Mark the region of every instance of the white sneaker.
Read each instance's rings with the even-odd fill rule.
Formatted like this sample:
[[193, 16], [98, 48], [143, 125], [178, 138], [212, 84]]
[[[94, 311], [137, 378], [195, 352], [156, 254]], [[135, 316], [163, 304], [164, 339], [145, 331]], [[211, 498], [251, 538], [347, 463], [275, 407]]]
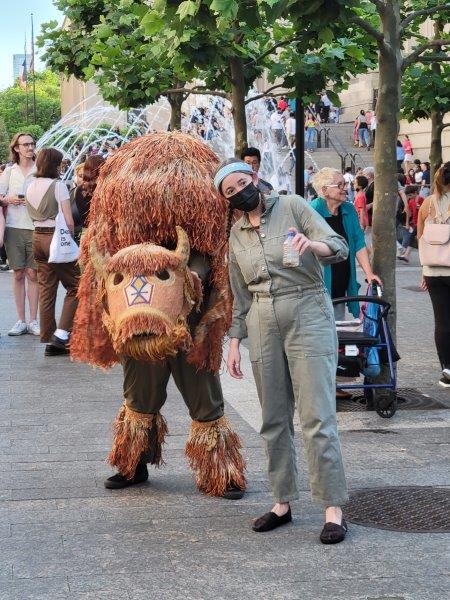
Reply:
[[442, 371], [443, 376], [450, 382], [450, 368], [444, 368]]
[[35, 321], [30, 321], [30, 323], [28, 325], [28, 333], [29, 333], [36, 336], [40, 336], [40, 328], [37, 320], [33, 320]]
[[27, 333], [28, 329], [26, 323], [20, 320], [16, 322], [16, 323], [8, 333], [9, 336], [19, 336]]

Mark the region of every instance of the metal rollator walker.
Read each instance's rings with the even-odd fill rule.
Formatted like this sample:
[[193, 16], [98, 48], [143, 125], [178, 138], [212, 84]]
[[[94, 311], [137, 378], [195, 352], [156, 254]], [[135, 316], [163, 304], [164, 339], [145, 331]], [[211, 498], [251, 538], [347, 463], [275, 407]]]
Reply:
[[[369, 284], [366, 296], [355, 296], [332, 299], [333, 305], [356, 301], [362, 303], [360, 319], [352, 321], [336, 321], [339, 347], [337, 376], [354, 378], [363, 377], [363, 382], [347, 383], [337, 383], [336, 390], [363, 390], [368, 410], [375, 410], [380, 417], [391, 418], [397, 410], [397, 390], [396, 363], [400, 358], [393, 343], [387, 319], [391, 305], [382, 298], [382, 289], [377, 283], [373, 282]], [[378, 379], [383, 365], [388, 367], [389, 376], [385, 382]]]

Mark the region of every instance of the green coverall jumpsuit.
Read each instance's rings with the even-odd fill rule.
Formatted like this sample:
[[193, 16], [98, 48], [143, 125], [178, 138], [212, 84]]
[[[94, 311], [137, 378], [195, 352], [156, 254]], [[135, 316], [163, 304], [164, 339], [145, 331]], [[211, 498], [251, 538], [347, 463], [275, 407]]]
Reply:
[[298, 409], [307, 458], [313, 500], [327, 506], [341, 506], [348, 498], [336, 418], [335, 384], [337, 361], [337, 337], [331, 300], [324, 286], [322, 270], [318, 258], [309, 251], [301, 257], [299, 267], [284, 267], [282, 263], [283, 243], [291, 226], [311, 239], [326, 243], [333, 252], [332, 256], [320, 259], [323, 265], [344, 260], [349, 252], [346, 242], [330, 228], [323, 218], [297, 195], [279, 196], [274, 194], [265, 198], [265, 211], [261, 216], [259, 232], [250, 224], [246, 214], [233, 226], [230, 237], [230, 279], [234, 297], [233, 320], [229, 335], [237, 339], [249, 338], [249, 352], [262, 411], [262, 436], [266, 445], [269, 479], [276, 502], [288, 502], [298, 498], [298, 480], [293, 421], [295, 405]]

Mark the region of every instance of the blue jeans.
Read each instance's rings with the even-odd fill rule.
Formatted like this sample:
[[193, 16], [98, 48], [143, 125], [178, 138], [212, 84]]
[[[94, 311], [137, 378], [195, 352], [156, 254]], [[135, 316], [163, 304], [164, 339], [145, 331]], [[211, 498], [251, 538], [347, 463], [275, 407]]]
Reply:
[[358, 130], [358, 136], [360, 144], [368, 146], [370, 145], [370, 138], [369, 131], [366, 127]]
[[316, 133], [316, 129], [312, 127], [308, 127], [305, 132], [305, 145], [307, 150], [313, 150], [315, 146]]
[[[404, 228], [403, 235], [402, 243], [402, 247], [406, 249], [406, 248], [411, 247], [416, 236], [417, 232], [417, 228], [413, 227], [407, 227], [409, 228]], [[409, 230], [412, 229], [412, 231]]]

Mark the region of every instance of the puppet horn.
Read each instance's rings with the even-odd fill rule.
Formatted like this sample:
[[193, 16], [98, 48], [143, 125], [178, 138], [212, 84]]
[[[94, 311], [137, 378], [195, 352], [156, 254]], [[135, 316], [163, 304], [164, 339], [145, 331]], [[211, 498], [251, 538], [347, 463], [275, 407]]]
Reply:
[[175, 256], [177, 256], [182, 262], [183, 266], [186, 266], [188, 262], [190, 254], [190, 247], [188, 237], [186, 233], [183, 228], [176, 226], [177, 236], [177, 246], [174, 252]]

